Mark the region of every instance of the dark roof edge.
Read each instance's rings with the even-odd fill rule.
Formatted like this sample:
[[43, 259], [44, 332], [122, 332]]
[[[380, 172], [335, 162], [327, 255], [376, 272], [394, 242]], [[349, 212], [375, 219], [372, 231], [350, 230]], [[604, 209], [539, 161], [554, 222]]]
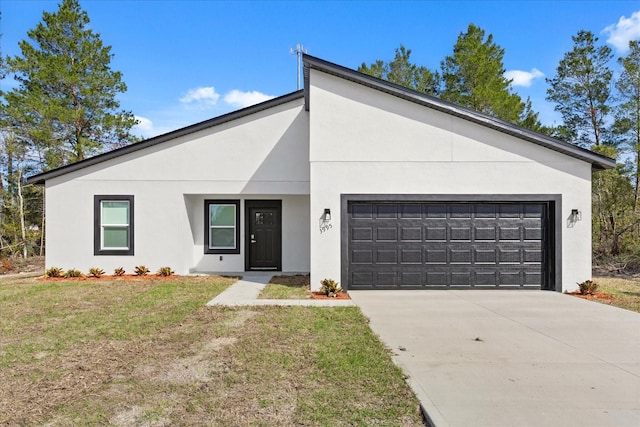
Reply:
[[617, 165], [615, 160], [587, 149], [582, 148], [493, 117], [440, 99], [396, 84], [385, 81], [321, 59], [307, 54], [303, 54], [304, 68], [305, 100], [305, 109], [310, 110], [309, 89], [309, 77], [310, 69], [314, 69], [361, 84], [368, 87], [385, 92], [403, 99], [432, 108], [519, 138], [590, 163], [594, 169], [601, 170], [613, 168]]
[[166, 142], [170, 140], [213, 127], [275, 107], [298, 99], [303, 98], [303, 91], [299, 90], [267, 101], [238, 110], [182, 128], [133, 144], [91, 157], [87, 159], [68, 165], [35, 175], [28, 177], [26, 181], [29, 184], [42, 184], [47, 180], [118, 157], [140, 150]]

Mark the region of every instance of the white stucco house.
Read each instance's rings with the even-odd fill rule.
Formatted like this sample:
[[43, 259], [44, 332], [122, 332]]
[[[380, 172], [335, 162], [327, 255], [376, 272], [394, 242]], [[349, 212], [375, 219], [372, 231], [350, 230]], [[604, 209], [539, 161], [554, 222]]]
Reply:
[[305, 89], [30, 178], [29, 183], [43, 184], [46, 189], [46, 267], [89, 269], [97, 266], [108, 272], [119, 266], [131, 272], [136, 265], [172, 267], [178, 273], [243, 273], [247, 271], [311, 272], [312, 288], [317, 289], [322, 278], [335, 278], [347, 289], [500, 288], [570, 290], [591, 276], [591, 180], [593, 171], [614, 167], [615, 160], [308, 55], [304, 57]]

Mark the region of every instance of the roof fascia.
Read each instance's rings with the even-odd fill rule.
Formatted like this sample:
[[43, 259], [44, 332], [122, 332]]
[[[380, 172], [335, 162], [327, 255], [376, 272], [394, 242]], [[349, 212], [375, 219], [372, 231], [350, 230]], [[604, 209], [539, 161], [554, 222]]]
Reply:
[[131, 153], [160, 144], [187, 135], [223, 124], [296, 100], [303, 98], [303, 91], [300, 90], [295, 92], [238, 110], [201, 122], [182, 128], [136, 143], [94, 156], [78, 162], [28, 177], [26, 181], [29, 184], [43, 184], [47, 180]]
[[589, 163], [596, 170], [610, 169], [616, 167], [616, 160], [608, 157], [574, 145], [533, 131], [473, 110], [407, 88], [390, 82], [385, 81], [303, 53], [305, 85], [305, 108], [308, 112], [310, 108], [309, 90], [310, 70], [315, 69], [392, 95], [481, 125], [539, 145]]

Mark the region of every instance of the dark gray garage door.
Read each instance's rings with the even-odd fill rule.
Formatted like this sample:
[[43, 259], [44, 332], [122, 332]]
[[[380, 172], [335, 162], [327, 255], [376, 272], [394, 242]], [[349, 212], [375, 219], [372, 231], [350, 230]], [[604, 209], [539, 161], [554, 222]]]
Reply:
[[548, 243], [546, 228], [549, 207], [544, 203], [448, 203], [348, 202], [348, 289], [499, 288], [522, 288], [539, 289], [545, 286]]

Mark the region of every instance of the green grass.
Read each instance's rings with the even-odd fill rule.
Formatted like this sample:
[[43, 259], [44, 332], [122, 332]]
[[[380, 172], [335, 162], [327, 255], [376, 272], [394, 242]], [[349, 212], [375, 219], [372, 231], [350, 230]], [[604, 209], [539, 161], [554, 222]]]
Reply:
[[618, 307], [637, 312], [640, 312], [640, 282], [636, 280], [632, 280], [624, 278], [614, 277], [608, 277], [600, 276], [593, 279], [599, 286], [598, 291], [601, 292], [606, 293], [615, 297], [611, 304]]
[[122, 281], [46, 282], [26, 279], [0, 282], [0, 421], [0, 425], [96, 425], [115, 424], [119, 425], [348, 426], [422, 426], [417, 401], [404, 381], [402, 373], [392, 362], [389, 353], [369, 328], [367, 320], [356, 307], [319, 308], [315, 307], [257, 307], [241, 308], [207, 307], [203, 304], [226, 288], [233, 280], [215, 277], [177, 278], [167, 280]]
[[294, 275], [292, 276], [274, 276], [268, 284], [264, 288], [259, 296], [260, 299], [307, 299], [311, 297], [308, 275]]

